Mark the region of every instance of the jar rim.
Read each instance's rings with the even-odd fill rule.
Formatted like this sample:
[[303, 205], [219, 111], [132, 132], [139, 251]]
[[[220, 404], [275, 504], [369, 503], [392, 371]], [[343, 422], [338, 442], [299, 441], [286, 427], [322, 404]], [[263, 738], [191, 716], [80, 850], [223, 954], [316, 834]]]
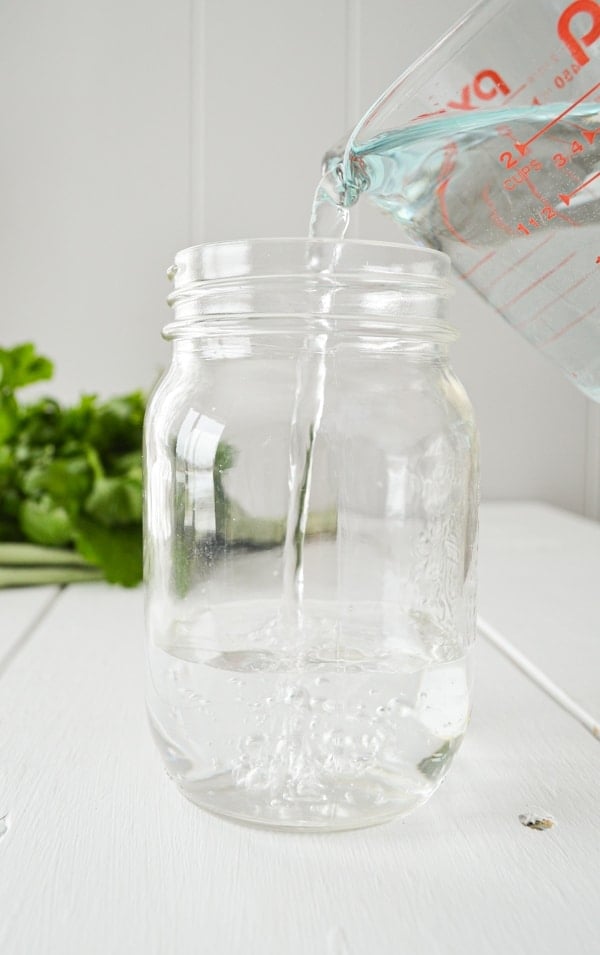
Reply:
[[365, 281], [375, 281], [425, 290], [445, 298], [452, 292], [449, 284], [450, 260], [446, 253], [421, 246], [373, 240], [300, 237], [282, 237], [230, 240], [204, 243], [187, 247], [178, 252], [166, 274], [173, 284], [173, 291], [168, 298], [169, 304], [175, 304], [183, 290], [190, 291], [197, 286], [242, 278], [261, 280], [265, 278], [318, 275]]

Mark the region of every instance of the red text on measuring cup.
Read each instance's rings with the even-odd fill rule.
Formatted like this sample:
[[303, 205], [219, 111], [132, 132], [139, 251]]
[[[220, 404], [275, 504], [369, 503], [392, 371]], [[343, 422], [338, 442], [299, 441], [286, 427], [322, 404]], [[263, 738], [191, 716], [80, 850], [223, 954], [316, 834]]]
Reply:
[[493, 98], [500, 92], [506, 95], [510, 92], [509, 87], [503, 79], [496, 71], [489, 69], [485, 69], [476, 74], [473, 79], [472, 84], [467, 84], [462, 88], [460, 101], [449, 101], [446, 106], [452, 109], [469, 110], [477, 109], [477, 105], [472, 103], [472, 93], [478, 100], [489, 100]]
[[473, 98], [483, 101], [492, 100], [499, 92], [505, 96], [510, 93], [510, 88], [501, 76], [493, 69], [484, 69], [477, 73], [473, 78], [472, 82], [463, 87], [460, 94], [460, 99], [448, 101], [445, 107], [431, 112], [420, 114], [413, 119], [419, 120], [444, 114], [449, 109], [468, 111], [477, 109], [478, 105]]
[[[563, 11], [557, 23], [558, 35], [565, 44], [577, 62], [581, 65], [588, 63], [590, 58], [583, 48], [582, 44], [588, 47], [600, 37], [600, 5], [594, 0], [576, 0]], [[589, 14], [592, 18], [592, 24], [587, 33], [576, 39], [572, 32], [572, 19], [580, 13]]]

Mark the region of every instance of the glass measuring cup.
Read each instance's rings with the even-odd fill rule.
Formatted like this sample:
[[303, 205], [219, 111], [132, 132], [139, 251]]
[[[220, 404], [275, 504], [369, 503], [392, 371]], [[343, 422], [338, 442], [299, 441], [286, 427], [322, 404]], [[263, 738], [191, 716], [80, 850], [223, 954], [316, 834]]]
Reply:
[[338, 202], [350, 207], [363, 192], [394, 217], [413, 239], [448, 253], [457, 271], [519, 332], [563, 369], [586, 394], [600, 401], [600, 299], [597, 292], [600, 265], [600, 3], [593, 0], [483, 0], [396, 81], [365, 114], [342, 149], [330, 151], [324, 165], [334, 179]]

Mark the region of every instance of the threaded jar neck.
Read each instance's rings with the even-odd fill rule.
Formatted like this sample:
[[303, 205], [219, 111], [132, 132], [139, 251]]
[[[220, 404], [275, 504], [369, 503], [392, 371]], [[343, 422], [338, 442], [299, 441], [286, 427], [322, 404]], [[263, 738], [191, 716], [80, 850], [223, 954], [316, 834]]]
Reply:
[[321, 321], [331, 330], [354, 326], [367, 327], [373, 332], [400, 335], [431, 341], [450, 342], [457, 336], [443, 319], [445, 302], [451, 291], [448, 280], [450, 264], [447, 256], [437, 251], [404, 245], [354, 240], [300, 239], [259, 239], [198, 245], [178, 252], [168, 274], [174, 285], [168, 301], [174, 310], [174, 320], [165, 327], [166, 338], [184, 338], [202, 336], [207, 323], [213, 324], [219, 318], [227, 322], [259, 319], [268, 325], [283, 320]]

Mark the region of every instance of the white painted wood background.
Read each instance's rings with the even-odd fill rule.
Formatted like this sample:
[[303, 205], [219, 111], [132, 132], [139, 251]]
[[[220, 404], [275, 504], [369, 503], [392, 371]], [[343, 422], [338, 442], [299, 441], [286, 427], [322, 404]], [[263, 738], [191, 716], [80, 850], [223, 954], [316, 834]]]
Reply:
[[[385, 86], [467, 8], [469, 0], [302, 0], [93, 0], [5, 0], [0, 6], [0, 107], [2, 118], [0, 250], [1, 277], [0, 345], [33, 339], [57, 361], [56, 393], [68, 399], [90, 389], [104, 394], [151, 384], [169, 358], [159, 332], [167, 317], [165, 270], [177, 249], [199, 241], [272, 234], [304, 234], [322, 152], [342, 135]], [[482, 436], [482, 490], [486, 498], [535, 498], [600, 517], [600, 414], [549, 364], [464, 287], [450, 305], [449, 318], [463, 333], [454, 353], [456, 367], [474, 401]], [[367, 237], [396, 238], [385, 219], [363, 212], [359, 232]]]
[[[349, 833], [301, 835], [253, 830], [205, 814], [181, 797], [160, 766], [143, 715], [142, 593], [95, 584], [0, 594], [0, 615], [12, 625], [0, 650], [0, 939], [1, 955], [430, 955], [598, 955], [600, 914], [597, 873], [600, 862], [600, 743], [483, 640], [477, 644], [474, 716], [463, 746], [445, 783], [429, 804], [403, 820], [377, 828]], [[579, 699], [598, 713], [600, 658], [596, 586], [600, 569], [600, 525], [538, 506], [504, 504], [483, 507], [481, 544], [482, 612], [494, 625], [515, 624], [510, 637]], [[518, 815], [552, 816], [555, 826], [542, 832], [523, 827]]]

